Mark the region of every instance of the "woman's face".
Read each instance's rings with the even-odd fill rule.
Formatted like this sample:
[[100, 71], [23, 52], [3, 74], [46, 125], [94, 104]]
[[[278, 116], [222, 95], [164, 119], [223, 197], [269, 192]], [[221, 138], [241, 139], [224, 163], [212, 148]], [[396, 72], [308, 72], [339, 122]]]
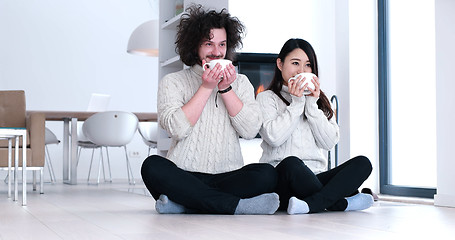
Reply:
[[284, 81], [283, 84], [287, 86], [288, 79], [298, 74], [303, 72], [308, 73], [312, 73], [312, 69], [311, 68], [309, 59], [307, 55], [302, 49], [298, 48], [296, 48], [287, 55], [283, 61], [282, 62], [280, 58], [277, 58], [277, 66], [280, 70]]

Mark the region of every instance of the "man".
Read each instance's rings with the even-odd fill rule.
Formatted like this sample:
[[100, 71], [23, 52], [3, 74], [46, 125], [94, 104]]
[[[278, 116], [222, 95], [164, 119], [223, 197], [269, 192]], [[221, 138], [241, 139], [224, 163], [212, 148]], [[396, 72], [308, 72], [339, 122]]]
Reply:
[[224, 69], [218, 64], [212, 69], [202, 67], [207, 62], [217, 59], [233, 59], [236, 48], [242, 45], [241, 39], [244, 29], [242, 23], [224, 10], [219, 12], [205, 10], [199, 5], [193, 5], [187, 9], [187, 13], [182, 16], [177, 32], [176, 48], [183, 63], [191, 68], [167, 75], [160, 81], [158, 93], [158, 117], [160, 126], [164, 128], [172, 138], [172, 143], [166, 158], [156, 155], [150, 156], [144, 161], [141, 171], [145, 185], [156, 200], [156, 210], [160, 213], [203, 213], [226, 214], [273, 214], [279, 206], [278, 195], [272, 192], [276, 184], [277, 174], [271, 165], [258, 163], [244, 166], [239, 140], [239, 136], [249, 140], [256, 136], [262, 123], [262, 117], [254, 97], [254, 90], [246, 76], [236, 73], [234, 66], [230, 64]]

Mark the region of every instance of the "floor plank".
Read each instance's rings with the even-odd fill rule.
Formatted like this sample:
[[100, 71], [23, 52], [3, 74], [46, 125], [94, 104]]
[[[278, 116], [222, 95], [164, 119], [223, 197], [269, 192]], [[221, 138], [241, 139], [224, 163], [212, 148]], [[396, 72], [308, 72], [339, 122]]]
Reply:
[[77, 185], [55, 184], [45, 184], [45, 195], [29, 191], [28, 196], [28, 206], [22, 207], [20, 203], [7, 198], [7, 184], [0, 184], [0, 240], [31, 239], [211, 239], [287, 239], [391, 239], [430, 238], [436, 236], [455, 236], [455, 209], [439, 207], [427, 204], [411, 204], [400, 202], [378, 201], [368, 210], [352, 212], [328, 212], [316, 214], [296, 215], [291, 216], [281, 211], [272, 216], [188, 215], [160, 215], [154, 209], [154, 201], [147, 192], [142, 183], [131, 186], [124, 181], [118, 183], [105, 183], [98, 185], [89, 185], [82, 183]]

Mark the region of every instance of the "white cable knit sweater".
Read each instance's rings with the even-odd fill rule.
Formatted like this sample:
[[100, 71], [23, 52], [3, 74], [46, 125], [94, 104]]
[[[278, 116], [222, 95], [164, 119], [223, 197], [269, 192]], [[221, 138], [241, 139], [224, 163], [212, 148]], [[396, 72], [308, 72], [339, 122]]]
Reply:
[[334, 116], [329, 121], [320, 108], [319, 110], [316, 102], [318, 98], [308, 96], [298, 97], [289, 94], [287, 86], [283, 86], [281, 93], [284, 98], [290, 102], [289, 107], [274, 93], [270, 90], [259, 93], [257, 97], [263, 116], [264, 121], [260, 131], [263, 141], [261, 145], [263, 152], [260, 162], [269, 163], [275, 166], [282, 160], [289, 156], [295, 156], [303, 160], [306, 165], [316, 174], [327, 170], [327, 160], [321, 149], [330, 150], [335, 146], [339, 139], [339, 129]]
[[214, 100], [218, 90], [216, 87], [209, 98], [199, 119], [192, 127], [181, 108], [192, 98], [202, 83], [203, 67], [196, 65], [190, 68], [166, 75], [159, 83], [158, 96], [158, 119], [160, 126], [166, 130], [172, 138], [172, 143], [167, 155], [167, 158], [174, 162], [179, 167], [188, 171], [211, 173], [219, 173], [234, 170], [243, 167], [243, 160], [239, 140], [239, 135], [248, 140], [254, 138], [257, 134], [262, 122], [262, 117], [258, 104], [255, 100], [253, 87], [245, 75], [238, 74], [235, 82], [231, 85], [233, 90], [243, 103], [243, 108], [236, 116], [230, 117], [221, 97], [217, 97], [217, 107]]

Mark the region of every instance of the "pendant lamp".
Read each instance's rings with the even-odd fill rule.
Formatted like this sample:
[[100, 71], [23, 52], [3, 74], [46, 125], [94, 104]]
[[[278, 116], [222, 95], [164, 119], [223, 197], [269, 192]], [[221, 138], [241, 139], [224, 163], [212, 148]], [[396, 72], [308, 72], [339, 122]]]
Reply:
[[143, 23], [134, 30], [129, 39], [127, 50], [128, 53], [137, 55], [148, 56], [158, 56], [159, 51], [158, 50], [158, 41], [159, 43], [158, 36], [159, 33], [158, 28], [158, 20], [152, 20]]

